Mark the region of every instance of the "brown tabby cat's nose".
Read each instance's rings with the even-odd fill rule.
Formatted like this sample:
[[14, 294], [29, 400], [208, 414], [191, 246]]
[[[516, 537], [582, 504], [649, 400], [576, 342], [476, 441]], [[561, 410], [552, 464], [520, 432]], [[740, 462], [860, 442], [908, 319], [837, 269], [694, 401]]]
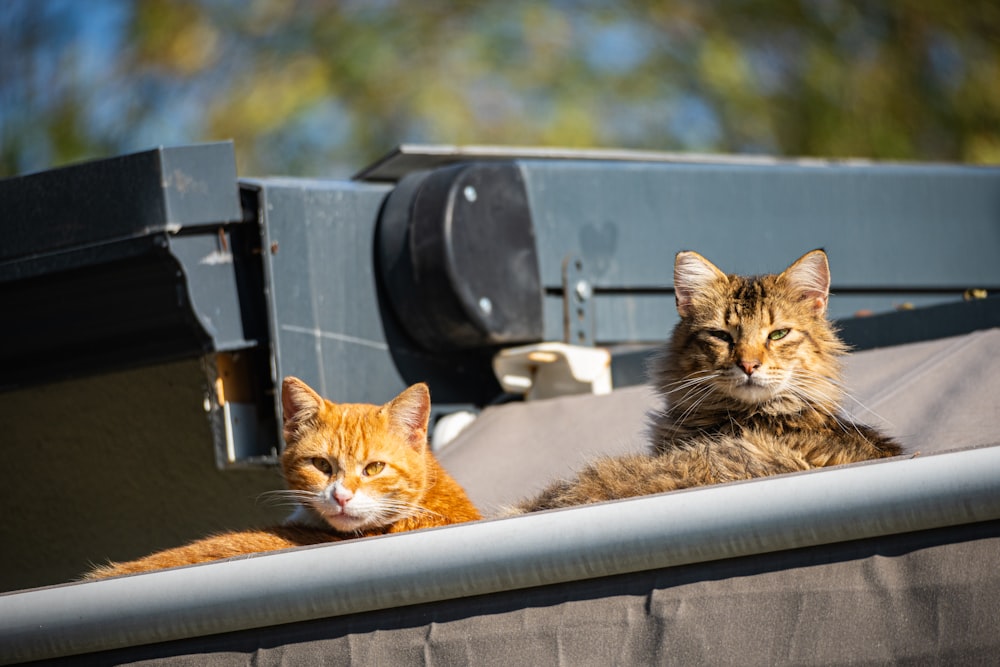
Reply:
[[751, 376], [761, 365], [760, 361], [754, 360], [740, 360], [737, 364], [740, 369], [748, 376]]

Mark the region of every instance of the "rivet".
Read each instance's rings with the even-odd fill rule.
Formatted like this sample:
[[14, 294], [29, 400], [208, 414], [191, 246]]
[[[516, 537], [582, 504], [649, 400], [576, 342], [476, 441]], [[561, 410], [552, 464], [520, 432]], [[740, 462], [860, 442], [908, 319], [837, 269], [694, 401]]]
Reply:
[[471, 203], [476, 201], [478, 196], [476, 190], [473, 186], [469, 185], [463, 189], [463, 194], [466, 200]]

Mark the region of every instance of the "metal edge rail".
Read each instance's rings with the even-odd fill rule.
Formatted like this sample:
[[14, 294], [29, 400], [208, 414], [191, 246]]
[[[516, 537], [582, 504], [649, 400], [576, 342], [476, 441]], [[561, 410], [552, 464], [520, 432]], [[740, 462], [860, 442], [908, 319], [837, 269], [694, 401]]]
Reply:
[[140, 645], [579, 580], [991, 520], [1000, 518], [1000, 445], [924, 457], [854, 465], [450, 527], [251, 556], [246, 558], [107, 580], [35, 589], [0, 596], [0, 663], [34, 660]]

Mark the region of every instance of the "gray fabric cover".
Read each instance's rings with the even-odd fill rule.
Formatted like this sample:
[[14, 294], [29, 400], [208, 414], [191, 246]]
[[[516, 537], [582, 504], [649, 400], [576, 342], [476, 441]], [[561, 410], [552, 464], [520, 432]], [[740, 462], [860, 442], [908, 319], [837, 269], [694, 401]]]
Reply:
[[[51, 664], [277, 665], [282, 664], [395, 665], [507, 665], [709, 664], [732, 665], [819, 664], [994, 664], [1000, 652], [1000, 520], [628, 574], [205, 637], [68, 658]], [[1000, 443], [1000, 329], [953, 338], [859, 353], [848, 359], [848, 385], [858, 402], [846, 407], [859, 418], [883, 427], [903, 441], [909, 455]], [[515, 501], [596, 455], [641, 449], [645, 412], [657, 402], [645, 388], [625, 388], [603, 397], [583, 396], [526, 404], [510, 404], [489, 409], [441, 454], [441, 460], [486, 509]]]
[[[514, 403], [489, 408], [438, 455], [443, 464], [465, 487], [475, 503], [488, 512], [531, 495], [555, 478], [569, 475], [594, 456], [645, 450], [646, 413], [660, 406], [659, 398], [645, 385], [620, 389], [607, 396], [577, 396], [527, 403]], [[1000, 442], [1000, 329], [990, 329], [961, 336], [859, 352], [846, 357], [845, 383], [850, 397], [843, 408], [857, 420], [880, 428], [900, 440], [908, 454], [940, 452]]]
[[50, 661], [45, 664], [140, 664], [228, 666], [311, 665], [595, 665], [828, 665], [832, 664], [993, 665], [1000, 650], [996, 621], [1000, 610], [1000, 522], [975, 525], [625, 575], [207, 637]]

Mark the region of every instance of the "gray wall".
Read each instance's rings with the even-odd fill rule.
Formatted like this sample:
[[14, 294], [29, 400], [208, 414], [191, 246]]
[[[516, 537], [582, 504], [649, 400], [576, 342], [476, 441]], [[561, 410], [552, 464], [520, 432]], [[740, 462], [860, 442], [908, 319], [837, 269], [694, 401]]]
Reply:
[[284, 487], [277, 469], [217, 470], [208, 418], [204, 410], [205, 382], [199, 360], [192, 360], [113, 373], [0, 394], [0, 437], [5, 455], [0, 476], [0, 590], [7, 591], [64, 582], [80, 575], [92, 563], [133, 558], [213, 532], [281, 521], [287, 510], [267, 504], [260, 493]]

